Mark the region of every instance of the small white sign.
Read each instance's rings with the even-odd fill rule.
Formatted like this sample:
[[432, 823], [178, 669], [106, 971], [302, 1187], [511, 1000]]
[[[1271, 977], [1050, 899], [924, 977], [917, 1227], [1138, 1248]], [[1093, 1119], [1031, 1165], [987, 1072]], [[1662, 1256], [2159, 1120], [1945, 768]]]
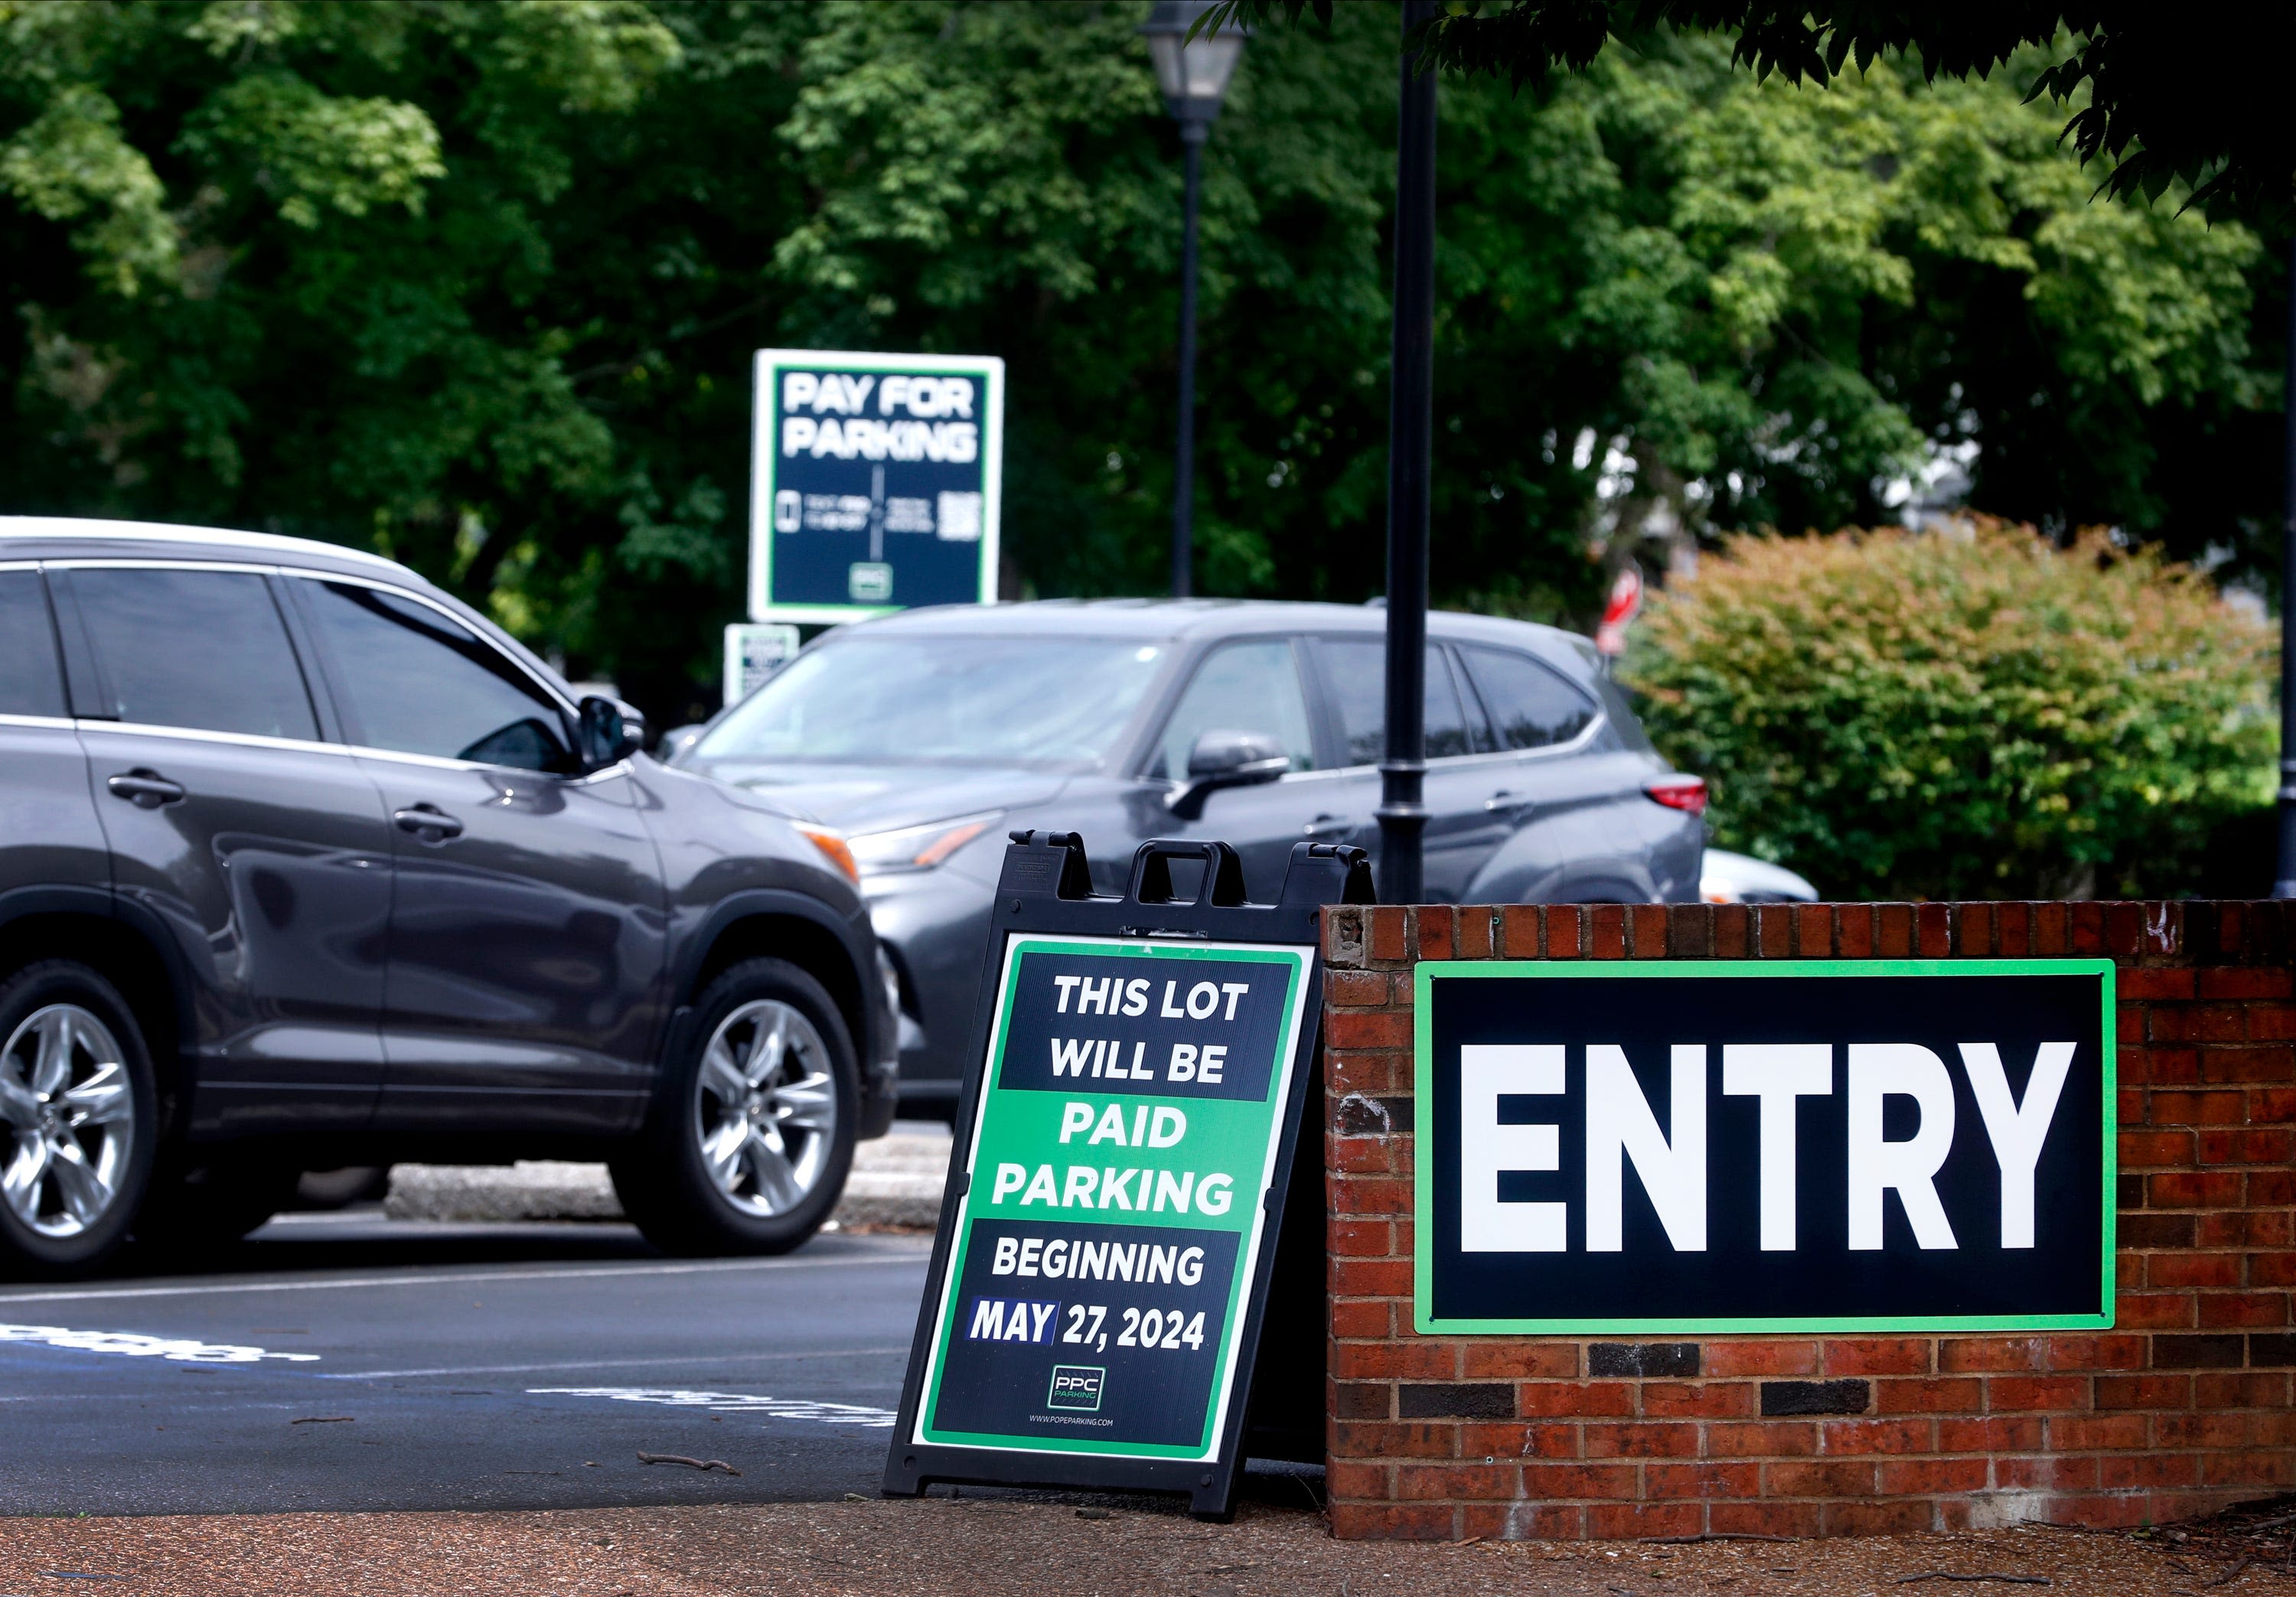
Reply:
[[796, 625], [775, 623], [737, 623], [726, 626], [724, 643], [724, 702], [728, 708], [750, 693], [800, 651], [800, 631]]

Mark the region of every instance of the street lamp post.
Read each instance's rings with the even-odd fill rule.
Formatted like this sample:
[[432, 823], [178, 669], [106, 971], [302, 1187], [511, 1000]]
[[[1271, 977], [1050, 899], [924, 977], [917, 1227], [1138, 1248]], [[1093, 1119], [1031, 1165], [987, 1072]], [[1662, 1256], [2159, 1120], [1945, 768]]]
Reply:
[[[1382, 765], [1378, 897], [1386, 904], [1416, 904], [1423, 895], [1425, 651], [1431, 511], [1436, 76], [1406, 52], [1401, 62], [1390, 385], [1390, 441], [1386, 606], [1385, 748]], [[1433, 13], [1433, 0], [1404, 0], [1402, 25], [1405, 38]]]
[[1143, 30], [1168, 111], [1178, 124], [1185, 158], [1185, 201], [1178, 364], [1178, 411], [1171, 555], [1171, 591], [1176, 598], [1192, 594], [1193, 446], [1198, 216], [1201, 150], [1219, 111], [1246, 35], [1233, 28], [1188, 39], [1188, 32], [1215, 0], [1159, 0]]

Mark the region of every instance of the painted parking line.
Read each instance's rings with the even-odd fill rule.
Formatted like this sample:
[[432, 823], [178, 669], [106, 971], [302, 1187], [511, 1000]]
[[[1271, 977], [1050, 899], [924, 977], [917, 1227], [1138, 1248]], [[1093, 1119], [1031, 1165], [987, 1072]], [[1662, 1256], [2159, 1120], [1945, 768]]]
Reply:
[[769, 1417], [877, 1429], [891, 1429], [898, 1415], [882, 1408], [758, 1395], [667, 1388], [608, 1387], [529, 1388], [527, 1395], [557, 1395], [703, 1409], [715, 1413], [764, 1414]]
[[69, 1328], [0, 1323], [0, 1344], [32, 1345], [79, 1352], [140, 1357], [157, 1357], [171, 1363], [209, 1364], [239, 1364], [267, 1360], [298, 1363], [318, 1362], [319, 1355], [275, 1352], [250, 1346], [210, 1343], [191, 1339], [158, 1337], [134, 1332], [73, 1330]]
[[0, 1294], [0, 1310], [18, 1303], [115, 1300], [221, 1295], [313, 1291], [371, 1288], [460, 1288], [468, 1283], [709, 1274], [750, 1271], [775, 1272], [824, 1268], [923, 1267], [929, 1252], [922, 1246], [913, 1252], [814, 1259], [741, 1259], [695, 1263], [463, 1273], [414, 1272], [403, 1274], [302, 1281], [263, 1281], [152, 1287], [46, 1290]]
[[351, 1372], [326, 1372], [323, 1379], [348, 1381], [507, 1373], [523, 1374], [588, 1370], [739, 1364], [810, 1359], [905, 1355], [911, 1351], [906, 1344], [857, 1347], [840, 1347], [800, 1351], [781, 1351], [694, 1356], [675, 1355], [507, 1365], [439, 1367]]

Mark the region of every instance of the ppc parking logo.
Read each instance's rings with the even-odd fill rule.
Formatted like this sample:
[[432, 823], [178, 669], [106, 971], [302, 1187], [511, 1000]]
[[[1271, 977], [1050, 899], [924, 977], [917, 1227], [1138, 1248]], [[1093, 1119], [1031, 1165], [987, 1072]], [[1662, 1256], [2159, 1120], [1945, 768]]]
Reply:
[[1052, 1409], [1095, 1412], [1101, 1408], [1107, 1372], [1103, 1367], [1062, 1366], [1054, 1367], [1046, 1404]]

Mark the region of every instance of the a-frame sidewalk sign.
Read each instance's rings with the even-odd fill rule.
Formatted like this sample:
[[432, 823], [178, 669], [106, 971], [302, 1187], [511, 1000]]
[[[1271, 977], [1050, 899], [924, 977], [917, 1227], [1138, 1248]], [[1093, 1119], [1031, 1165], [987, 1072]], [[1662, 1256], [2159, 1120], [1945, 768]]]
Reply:
[[[1240, 856], [1225, 842], [1152, 841], [1139, 848], [1123, 895], [1095, 896], [1082, 844], [1073, 833], [1021, 832], [1007, 849], [990, 926], [976, 1036], [927, 1283], [883, 1484], [887, 1495], [915, 1495], [935, 1481], [1185, 1492], [1196, 1514], [1227, 1515], [1252, 1429], [1292, 1439], [1260, 1448], [1277, 1456], [1321, 1427], [1291, 1413], [1308, 1364], [1320, 1376], [1321, 1320], [1303, 1310], [1284, 1332], [1302, 1344], [1262, 1367], [1259, 1357], [1307, 1104], [1318, 1100], [1315, 1072], [1323, 977], [1316, 942], [1322, 905], [1370, 901], [1372, 879], [1361, 848], [1296, 843], [1275, 903], [1247, 904]], [[1320, 1181], [1296, 1205], [1285, 1294], [1321, 1304]]]

